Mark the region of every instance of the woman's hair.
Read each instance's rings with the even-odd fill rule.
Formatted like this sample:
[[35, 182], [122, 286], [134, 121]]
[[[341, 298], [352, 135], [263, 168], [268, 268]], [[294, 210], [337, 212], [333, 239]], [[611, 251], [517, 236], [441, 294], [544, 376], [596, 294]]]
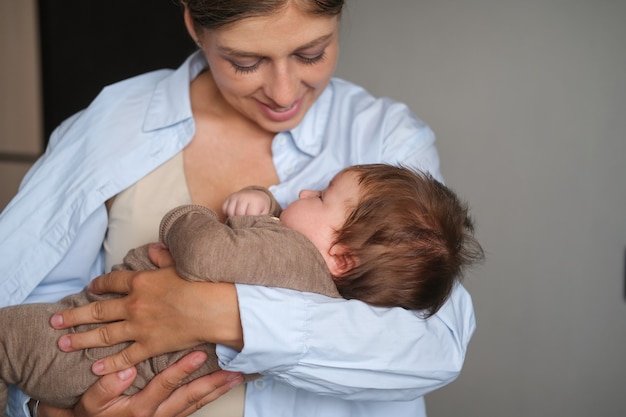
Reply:
[[295, 3], [302, 10], [309, 13], [317, 15], [336, 16], [340, 14], [344, 4], [344, 0], [179, 0], [187, 6], [191, 16], [196, 26], [206, 29], [217, 29], [236, 22], [242, 19], [252, 17], [267, 16], [285, 7], [291, 2]]
[[398, 306], [408, 309], [422, 311], [424, 316], [428, 317], [437, 312], [447, 299], [466, 268], [483, 260], [484, 254], [480, 245], [473, 235], [473, 223], [468, 213], [468, 206], [449, 189], [429, 175], [406, 168], [382, 164], [373, 164], [350, 167], [343, 171], [356, 173], [360, 186], [359, 201], [340, 230], [336, 232], [336, 242], [348, 248], [358, 264], [350, 271], [334, 280], [340, 293], [346, 299], [358, 299], [377, 306]]

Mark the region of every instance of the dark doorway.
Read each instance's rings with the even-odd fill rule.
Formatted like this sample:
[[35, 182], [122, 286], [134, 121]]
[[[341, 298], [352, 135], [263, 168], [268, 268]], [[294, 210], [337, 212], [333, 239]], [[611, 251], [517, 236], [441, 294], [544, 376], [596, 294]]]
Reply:
[[44, 135], [46, 144], [50, 133], [61, 121], [88, 105], [104, 86], [141, 73], [160, 68], [176, 68], [196, 48], [187, 33], [183, 22], [182, 9], [176, 0], [109, 0], [97, 2], [81, 0], [38, 0], [41, 48], [43, 99]]

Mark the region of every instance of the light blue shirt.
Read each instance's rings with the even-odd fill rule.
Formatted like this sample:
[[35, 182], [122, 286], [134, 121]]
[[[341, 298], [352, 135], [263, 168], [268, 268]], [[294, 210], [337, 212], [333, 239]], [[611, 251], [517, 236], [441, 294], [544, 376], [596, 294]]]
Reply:
[[[375, 308], [362, 303], [279, 289], [237, 285], [246, 348], [240, 353], [219, 345], [218, 352], [223, 368], [247, 373], [262, 372], [265, 376], [247, 386], [245, 417], [370, 416], [425, 416], [423, 395], [457, 378], [475, 325], [471, 297], [460, 284], [447, 302], [437, 314], [426, 321], [408, 310]], [[53, 133], [46, 154], [30, 169], [17, 195], [0, 216], [0, 306], [30, 302], [53, 301], [83, 288], [89, 280], [103, 272], [102, 242], [108, 222], [103, 203], [182, 150], [192, 138], [195, 130], [189, 99], [189, 82], [207, 67], [202, 55], [195, 53], [176, 71], [162, 70], [135, 77], [105, 88], [89, 107], [68, 119]], [[388, 99], [375, 99], [362, 88], [335, 78], [295, 129], [277, 134], [272, 145], [274, 163], [281, 182], [271, 190], [283, 206], [297, 197], [300, 188], [322, 188], [337, 171], [348, 165], [378, 162], [397, 163], [429, 171], [440, 179], [438, 156], [432, 131], [403, 105]], [[8, 409], [11, 416], [26, 415], [25, 396], [13, 388]]]

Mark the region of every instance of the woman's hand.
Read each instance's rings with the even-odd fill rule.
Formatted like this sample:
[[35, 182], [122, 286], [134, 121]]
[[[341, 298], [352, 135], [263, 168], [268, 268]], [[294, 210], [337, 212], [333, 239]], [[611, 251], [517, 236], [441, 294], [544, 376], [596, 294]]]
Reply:
[[129, 387], [136, 376], [136, 368], [131, 368], [104, 376], [86, 391], [74, 409], [63, 409], [41, 404], [38, 409], [38, 417], [120, 417], [129, 416], [182, 417], [190, 414], [227, 392], [233, 387], [240, 384], [243, 380], [240, 374], [224, 371], [219, 371], [195, 380], [188, 384], [180, 386], [181, 381], [198, 368], [207, 359], [203, 352], [193, 352], [156, 376], [143, 390], [132, 396], [121, 395]]
[[192, 347], [205, 342], [220, 343], [239, 350], [243, 349], [243, 334], [240, 321], [236, 291], [233, 284], [223, 283], [189, 282], [179, 278], [172, 267], [148, 272], [117, 271], [95, 278], [89, 289], [96, 294], [108, 293], [127, 294], [123, 297], [93, 303], [55, 314], [50, 321], [54, 328], [61, 329], [89, 323], [108, 323], [93, 330], [82, 333], [71, 333], [60, 338], [58, 344], [61, 350], [68, 352], [93, 347], [109, 346], [128, 341], [135, 342], [119, 353], [95, 362], [92, 369], [95, 374], [102, 375], [126, 369], [153, 356]]

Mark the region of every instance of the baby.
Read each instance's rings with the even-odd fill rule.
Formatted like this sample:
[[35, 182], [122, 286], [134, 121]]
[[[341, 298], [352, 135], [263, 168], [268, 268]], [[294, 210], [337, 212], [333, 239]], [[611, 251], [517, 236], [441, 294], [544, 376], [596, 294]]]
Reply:
[[[282, 210], [269, 191], [260, 187], [249, 187], [230, 196], [224, 204], [223, 211], [228, 217], [226, 223], [220, 223], [215, 212], [202, 206], [191, 205], [175, 208], [162, 219], [159, 239], [171, 252], [178, 275], [190, 281], [219, 281], [280, 287], [363, 301], [374, 306], [397, 307], [420, 311], [426, 319], [441, 307], [466, 268], [483, 259], [483, 251], [473, 234], [473, 225], [466, 205], [450, 190], [426, 174], [384, 164], [351, 166], [338, 173], [323, 191], [301, 191], [298, 199]], [[50, 316], [56, 312], [111, 296], [94, 295], [85, 290], [53, 304], [31, 304], [0, 308], [0, 411], [6, 407], [8, 384], [14, 384], [31, 397], [56, 406], [71, 407], [98, 378], [90, 370], [94, 361], [120, 351], [126, 344], [67, 353], [57, 349], [56, 340], [67, 331], [54, 330], [48, 324]], [[203, 344], [192, 349], [158, 356], [137, 365], [138, 377], [126, 393], [131, 394], [143, 388], [152, 377], [192, 350], [204, 350], [210, 358], [188, 380], [219, 370], [214, 344]], [[130, 251], [118, 269], [146, 270], [155, 268], [148, 256], [149, 244]], [[73, 330], [84, 331], [97, 325], [87, 325]]]

